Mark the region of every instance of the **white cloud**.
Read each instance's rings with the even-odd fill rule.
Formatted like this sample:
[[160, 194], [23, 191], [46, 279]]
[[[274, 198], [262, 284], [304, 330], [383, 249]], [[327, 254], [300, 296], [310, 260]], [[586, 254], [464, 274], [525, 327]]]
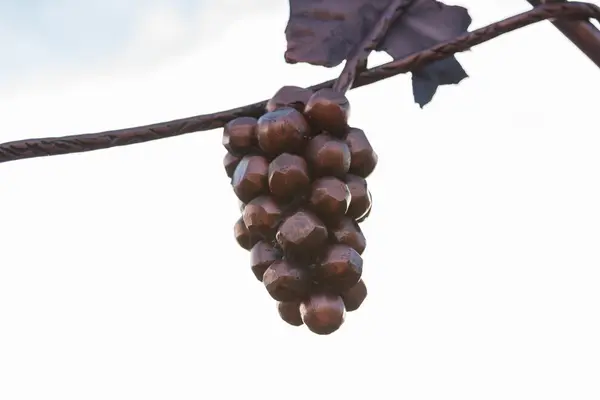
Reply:
[[[282, 42], [286, 7], [282, 1], [268, 0], [250, 3], [225, 0], [217, 2], [163, 1], [138, 1], [130, 3], [112, 0], [105, 4], [100, 2], [83, 3], [72, 0], [63, 0], [58, 3], [44, 3], [37, 9], [36, 20], [42, 21], [40, 26], [29, 29], [0, 25], [0, 42], [7, 60], [0, 68], [0, 86], [3, 90], [4, 97], [48, 85], [55, 87], [81, 80], [100, 79], [104, 76], [140, 74], [181, 57], [187, 58], [206, 53], [200, 49], [211, 47], [222, 40], [234, 26], [240, 38], [239, 47], [225, 48], [223, 53], [246, 51], [274, 39]], [[268, 38], [257, 37], [254, 44], [243, 40], [256, 32], [256, 24], [260, 22], [260, 15], [279, 13], [280, 28], [275, 37], [271, 33]], [[250, 35], [240, 34], [239, 27], [244, 27]], [[61, 34], [54, 33], [45, 37], [44, 33], [58, 30]]]
[[[0, 5], [0, 45], [3, 51], [3, 62], [0, 66], [0, 84], [13, 85], [15, 79], [34, 78], [43, 74], [46, 79], [52, 79], [53, 72], [80, 70], [112, 60], [134, 39], [140, 46], [140, 32], [153, 35], [146, 39], [164, 45], [164, 36], [172, 37], [172, 31], [176, 25], [181, 31], [185, 31], [191, 22], [185, 15], [192, 15], [202, 8], [203, 2], [195, 2], [193, 8], [189, 7], [190, 0], [181, 0], [172, 2], [162, 1], [86, 1], [60, 0], [56, 1], [23, 2], [15, 3], [10, 8], [6, 5]], [[157, 35], [156, 28], [152, 31], [148, 30], [149, 22], [159, 27], [170, 21], [172, 22], [168, 32], [164, 30]], [[178, 38], [184, 43], [187, 36], [183, 35]], [[1, 14], [3, 7], [8, 13]], [[165, 48], [158, 46], [158, 52]], [[164, 18], [156, 18], [162, 14]]]

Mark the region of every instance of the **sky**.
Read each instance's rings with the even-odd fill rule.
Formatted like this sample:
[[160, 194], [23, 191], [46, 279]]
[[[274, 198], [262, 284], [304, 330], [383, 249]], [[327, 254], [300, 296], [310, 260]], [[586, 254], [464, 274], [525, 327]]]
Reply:
[[[272, 399], [432, 399], [598, 399], [600, 367], [600, 281], [599, 138], [595, 128], [600, 74], [595, 66], [548, 23], [540, 23], [479, 46], [457, 57], [471, 77], [459, 85], [440, 89], [431, 103], [422, 110], [412, 102], [410, 75], [396, 77], [347, 93], [352, 107], [351, 124], [365, 130], [379, 156], [379, 165], [369, 180], [375, 207], [363, 227], [368, 243], [363, 259], [369, 296], [359, 311], [349, 313], [341, 330], [326, 337], [284, 324], [276, 314], [274, 302], [249, 270], [249, 254], [236, 245], [231, 229], [239, 216], [238, 205], [222, 166], [221, 130], [217, 130], [107, 150], [0, 164], [2, 218], [0, 276], [0, 398], [9, 400], [40, 399], [225, 399], [241, 395]], [[118, 1], [30, 0], [18, 2], [0, 1], [0, 107], [2, 119], [0, 141], [101, 131], [208, 113], [266, 99], [283, 85], [307, 86], [337, 76], [341, 69], [284, 64], [286, 5], [283, 1]], [[524, 0], [462, 1], [471, 10], [473, 29], [530, 8]], [[384, 55], [376, 54], [371, 65], [387, 61]]]

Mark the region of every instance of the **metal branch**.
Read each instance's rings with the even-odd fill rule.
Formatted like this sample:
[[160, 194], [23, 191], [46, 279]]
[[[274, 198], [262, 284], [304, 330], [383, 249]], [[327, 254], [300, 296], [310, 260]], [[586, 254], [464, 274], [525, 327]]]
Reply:
[[[600, 67], [600, 30], [595, 27], [591, 22], [584, 20], [575, 20], [560, 19], [551, 22], [555, 27], [584, 53], [596, 66]], [[566, 0], [527, 0], [532, 6], [537, 7], [544, 4], [557, 3], [566, 3]]]
[[351, 88], [357, 74], [361, 73], [366, 65], [368, 57], [371, 53], [385, 36], [390, 27], [410, 6], [414, 0], [393, 0], [382, 14], [378, 21], [369, 33], [358, 46], [346, 62], [343, 70], [338, 78], [333, 85], [333, 89], [339, 92], [344, 93]]
[[[222, 127], [231, 120], [243, 116], [257, 116], [263, 115], [267, 100], [224, 111], [138, 127], [88, 134], [50, 138], [28, 139], [0, 144], [0, 162], [5, 162], [37, 157], [75, 153], [127, 145], [171, 137], [198, 131], [205, 131]], [[435, 46], [407, 57], [377, 67], [363, 72], [356, 79], [352, 89], [367, 85], [393, 76], [411, 71], [432, 62], [446, 58], [456, 53], [468, 50], [472, 47], [523, 27], [545, 20], [555, 18], [586, 19], [592, 18], [600, 19], [600, 8], [592, 4], [574, 2], [541, 5], [531, 10], [462, 35], [453, 40]], [[333, 86], [334, 79], [311, 87], [314, 90]]]
[[399, 60], [394, 61], [366, 71], [360, 76], [353, 88], [357, 88], [366, 85], [394, 76], [412, 71], [432, 62], [446, 58], [457, 53], [469, 50], [473, 47], [508, 33], [535, 23], [554, 18], [577, 19], [586, 19], [591, 18], [600, 19], [600, 7], [589, 3], [568, 2], [542, 5], [531, 10], [505, 19], [460, 36], [453, 40], [435, 46]]

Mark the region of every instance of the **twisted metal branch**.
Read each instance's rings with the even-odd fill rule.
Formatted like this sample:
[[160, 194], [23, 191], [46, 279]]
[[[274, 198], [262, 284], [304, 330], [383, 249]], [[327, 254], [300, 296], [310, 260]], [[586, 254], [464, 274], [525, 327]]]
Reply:
[[[264, 111], [267, 100], [224, 111], [149, 125], [89, 134], [50, 138], [28, 139], [0, 144], [0, 162], [5, 162], [37, 157], [75, 153], [102, 149], [139, 143], [181, 135], [194, 132], [216, 129], [222, 127], [231, 120], [243, 116], [259, 117]], [[426, 64], [446, 58], [456, 53], [468, 50], [472, 47], [521, 28], [544, 20], [557, 18], [578, 20], [591, 18], [600, 19], [600, 7], [587, 3], [574, 2], [570, 3], [556, 3], [541, 5], [533, 9], [476, 30], [412, 55], [363, 72], [357, 77], [352, 89], [363, 86], [419, 68]], [[335, 80], [330, 80], [311, 87], [312, 91], [333, 86]]]
[[[441, 60], [457, 53], [466, 51], [473, 47], [498, 37], [502, 35], [545, 20], [559, 18], [567, 20], [587, 19], [591, 18], [600, 20], [600, 7], [590, 3], [571, 2], [567, 3], [556, 3], [541, 5], [531, 10], [505, 19], [460, 36], [453, 40], [435, 46], [399, 60], [394, 61], [366, 71], [362, 73], [354, 87], [355, 88], [377, 82], [390, 77], [412, 71], [432, 62]], [[600, 53], [600, 47], [595, 51]]]
[[361, 73], [366, 65], [368, 57], [373, 50], [377, 47], [379, 43], [385, 36], [390, 27], [412, 4], [414, 0], [393, 0], [382, 14], [379, 20], [368, 34], [357, 47], [348, 59], [340, 75], [333, 85], [333, 89], [339, 92], [344, 93], [351, 88], [357, 75]]
[[[562, 19], [552, 21], [553, 25], [568, 39], [584, 53], [596, 66], [600, 67], [600, 51], [598, 50], [600, 46], [600, 30], [594, 26], [591, 22], [584, 20], [573, 20]], [[532, 6], [536, 7], [543, 4], [554, 3], [563, 3], [567, 0], [527, 0]]]

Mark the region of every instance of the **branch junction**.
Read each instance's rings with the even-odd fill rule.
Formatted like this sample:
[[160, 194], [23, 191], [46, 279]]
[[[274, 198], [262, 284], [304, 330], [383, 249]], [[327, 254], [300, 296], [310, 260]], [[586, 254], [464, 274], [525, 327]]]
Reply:
[[[600, 19], [600, 7], [592, 4], [579, 2], [554, 2], [538, 5], [531, 10], [505, 19], [465, 34], [447, 42], [442, 43], [399, 60], [360, 72], [350, 84], [352, 89], [367, 85], [401, 74], [409, 72], [430, 63], [470, 49], [475, 46], [521, 28], [544, 20], [553, 19], [553, 23], [565, 30], [569, 30], [569, 26], [577, 28], [578, 23], [584, 24], [584, 28], [579, 37], [585, 37], [586, 31], [588, 40], [585, 44], [579, 41], [578, 47], [586, 49], [585, 53], [593, 60], [600, 60], [600, 34], [589, 34], [590, 30], [588, 24], [595, 29], [588, 19]], [[81, 135], [20, 140], [0, 144], [0, 163], [38, 157], [76, 153], [110, 148], [161, 139], [199, 131], [205, 131], [220, 128], [233, 119], [244, 116], [260, 117], [264, 112], [267, 100], [216, 113], [201, 115], [149, 125]], [[335, 80], [331, 80], [309, 87], [313, 90], [333, 87]], [[575, 43], [577, 35], [572, 35]], [[529, 3], [539, 3], [533, 0]]]

